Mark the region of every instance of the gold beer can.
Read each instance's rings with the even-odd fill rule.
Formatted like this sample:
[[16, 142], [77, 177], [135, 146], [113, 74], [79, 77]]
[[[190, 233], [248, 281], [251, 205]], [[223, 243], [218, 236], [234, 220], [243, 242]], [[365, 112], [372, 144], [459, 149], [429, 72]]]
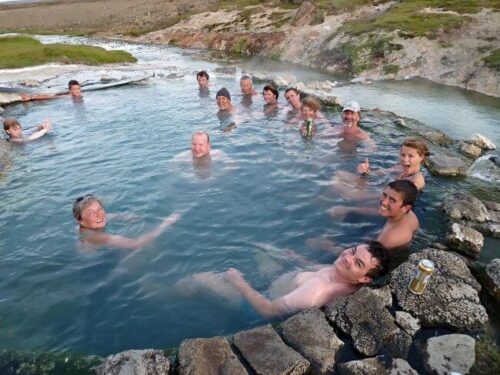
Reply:
[[408, 289], [413, 293], [419, 295], [423, 293], [434, 270], [434, 263], [428, 259], [424, 259], [419, 262], [417, 271], [414, 277], [409, 284]]

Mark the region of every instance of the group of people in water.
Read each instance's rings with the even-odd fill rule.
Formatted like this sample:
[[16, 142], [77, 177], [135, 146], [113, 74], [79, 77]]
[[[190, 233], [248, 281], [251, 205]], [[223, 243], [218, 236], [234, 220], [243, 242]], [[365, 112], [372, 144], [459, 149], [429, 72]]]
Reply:
[[[202, 273], [183, 279], [181, 283], [190, 282], [211, 290], [223, 296], [234, 295], [242, 296], [262, 315], [268, 317], [292, 313], [305, 308], [322, 306], [336, 297], [350, 294], [387, 272], [396, 253], [409, 247], [419, 227], [419, 222], [412, 210], [420, 192], [425, 187], [425, 177], [422, 171], [422, 165], [429, 153], [426, 143], [417, 139], [406, 139], [399, 149], [399, 164], [389, 169], [372, 168], [367, 158], [360, 163], [355, 171], [337, 171], [331, 180], [334, 190], [343, 197], [352, 201], [366, 201], [365, 207], [348, 207], [336, 206], [329, 210], [332, 217], [341, 218], [351, 211], [366, 215], [376, 214], [385, 218], [386, 222], [376, 239], [352, 247], [339, 252], [335, 245], [323, 239], [310, 241], [311, 246], [335, 251], [338, 256], [333, 264], [311, 267], [306, 271], [296, 271], [278, 278], [274, 281], [268, 296], [258, 292], [245, 280], [241, 272], [231, 267], [224, 274]], [[90, 194], [76, 198], [73, 205], [73, 215], [79, 226], [80, 243], [93, 249], [105, 247], [138, 250], [150, 244], [164, 231], [181, 218], [181, 214], [175, 213], [165, 217], [159, 225], [152, 230], [136, 238], [131, 238], [106, 232], [105, 227], [112, 214], [106, 214], [102, 199]], [[361, 110], [358, 102], [352, 101], [343, 106], [341, 114], [342, 124], [331, 126], [320, 111], [320, 102], [309, 96], [303, 97], [295, 87], [286, 88], [284, 95], [294, 116], [291, 124], [304, 134], [304, 122], [309, 119], [324, 124], [324, 134], [341, 138], [372, 149], [377, 146], [365, 131], [360, 128]], [[52, 124], [48, 119], [36, 127], [24, 130], [16, 119], [8, 118], [3, 123], [8, 142], [25, 143], [39, 138], [52, 130]], [[189, 158], [196, 164], [206, 165], [211, 163], [218, 151], [212, 150], [209, 133], [197, 130], [192, 136]], [[367, 191], [366, 176], [372, 174], [390, 174], [393, 180], [385, 186], [380, 196]], [[217, 91], [216, 102], [220, 114], [235, 114], [239, 109], [232, 103], [229, 91], [223, 87]], [[264, 113], [272, 113], [278, 106], [279, 89], [269, 83], [263, 87]], [[77, 81], [71, 80], [69, 84], [69, 93], [54, 95], [22, 95], [22, 101], [50, 99], [66, 95], [81, 97], [81, 88]], [[258, 94], [249, 75], [240, 79], [241, 96], [250, 100]], [[207, 90], [211, 85], [207, 71], [199, 71], [196, 76], [200, 90]], [[234, 122], [223, 131], [231, 131], [238, 124]], [[278, 295], [273, 295], [271, 290], [279, 290]]]

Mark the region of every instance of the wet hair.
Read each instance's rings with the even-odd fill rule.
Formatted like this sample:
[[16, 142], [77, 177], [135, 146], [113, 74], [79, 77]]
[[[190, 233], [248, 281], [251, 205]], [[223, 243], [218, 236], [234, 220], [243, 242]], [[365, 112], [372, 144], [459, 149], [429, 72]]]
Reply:
[[300, 96], [300, 92], [298, 91], [299, 90], [293, 87], [289, 87], [291, 88], [287, 88], [285, 91], [285, 96], [288, 92], [293, 91], [298, 95]]
[[243, 75], [240, 80], [240, 82], [247, 80], [252, 81], [252, 78], [251, 77], [247, 75]]
[[418, 196], [418, 190], [413, 182], [406, 180], [402, 179], [400, 180], [396, 180], [391, 182], [386, 186], [399, 193], [400, 193], [403, 201], [403, 205], [409, 205], [413, 207], [413, 205], [416, 200]]
[[369, 278], [375, 279], [381, 276], [388, 270], [389, 258], [389, 253], [387, 249], [380, 242], [376, 241], [367, 241], [367, 250], [372, 256], [374, 258], [378, 260], [378, 264], [367, 271], [366, 276], [371, 277]]
[[20, 127], [21, 127], [21, 124], [14, 118], [8, 118], [3, 121], [3, 126], [5, 131], [7, 131], [11, 129], [11, 128]]
[[274, 86], [270, 84], [266, 85], [265, 85], [263, 89], [263, 92], [267, 91], [271, 91], [274, 95], [276, 99], [278, 99], [279, 93], [278, 89]]
[[79, 82], [76, 80], [70, 80], [68, 83], [68, 88], [71, 89], [71, 87], [76, 85], [80, 86]]
[[87, 194], [87, 195], [76, 198], [72, 209], [74, 218], [78, 221], [81, 220], [81, 216], [84, 209], [94, 202], [98, 202], [101, 206], [102, 207], [104, 207], [101, 199], [97, 197], [92, 194]]
[[414, 138], [410, 138], [405, 140], [402, 144], [402, 146], [410, 147], [411, 148], [415, 149], [420, 156], [424, 158], [424, 161], [429, 155], [430, 157], [430, 153], [427, 145], [424, 141]]
[[195, 131], [197, 132], [193, 133], [192, 138], [193, 140], [195, 136], [204, 135], [207, 137], [207, 141], [209, 145], [210, 143], [210, 138], [208, 132], [200, 131]]
[[209, 80], [209, 74], [204, 70], [200, 71], [196, 74], [196, 77], [197, 79], [201, 77], [206, 77], [207, 80]]
[[301, 100], [302, 104], [302, 106], [306, 106], [313, 110], [315, 112], [317, 112], [320, 108], [321, 105], [320, 104], [317, 100], [309, 96]]

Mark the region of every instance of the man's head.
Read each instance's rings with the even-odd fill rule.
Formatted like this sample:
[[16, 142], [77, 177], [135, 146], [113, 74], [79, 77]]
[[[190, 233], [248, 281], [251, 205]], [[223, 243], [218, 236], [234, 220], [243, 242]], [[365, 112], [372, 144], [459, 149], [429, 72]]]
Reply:
[[231, 97], [229, 91], [224, 87], [217, 92], [216, 97], [217, 103], [219, 110], [224, 111], [228, 111], [230, 110], [232, 106], [231, 101]]
[[335, 267], [339, 274], [353, 284], [368, 284], [378, 277], [384, 274], [387, 270], [388, 254], [387, 250], [379, 241], [370, 241], [365, 244], [358, 245], [348, 249], [344, 250], [334, 264]]
[[105, 227], [107, 222], [102, 200], [90, 194], [84, 196], [78, 197], [75, 201], [73, 205], [73, 214], [75, 218], [81, 227], [91, 229], [101, 229]]
[[285, 97], [288, 103], [295, 109], [300, 109], [301, 107], [300, 94], [296, 88], [289, 88], [285, 90]]
[[10, 137], [14, 138], [18, 138], [22, 137], [22, 127], [20, 123], [14, 118], [9, 118], [5, 120], [4, 119], [3, 124], [5, 133]]
[[342, 117], [343, 125], [348, 128], [357, 126], [359, 122], [361, 117], [360, 112], [360, 108], [359, 104], [355, 101], [349, 101], [343, 108], [342, 113]]
[[277, 101], [279, 95], [279, 91], [278, 90], [275, 86], [269, 84], [264, 86], [263, 91], [263, 97], [265, 102], [268, 103], [273, 103]]
[[71, 80], [68, 82], [68, 86], [70, 94], [73, 97], [81, 97], [81, 90], [79, 82], [75, 80]]
[[209, 77], [208, 73], [204, 70], [197, 73], [196, 77], [200, 88], [206, 88], [208, 87]]
[[380, 200], [379, 213], [386, 218], [395, 218], [410, 212], [418, 195], [418, 190], [412, 182], [407, 180], [397, 180], [388, 184], [385, 188], [381, 196]]
[[191, 147], [193, 158], [201, 158], [209, 155], [210, 153], [211, 147], [209, 135], [207, 132], [198, 131], [193, 134]]
[[253, 95], [253, 91], [254, 91], [253, 87], [253, 83], [251, 77], [246, 75], [245, 75], [241, 77], [240, 81], [240, 85], [241, 91], [243, 95]]

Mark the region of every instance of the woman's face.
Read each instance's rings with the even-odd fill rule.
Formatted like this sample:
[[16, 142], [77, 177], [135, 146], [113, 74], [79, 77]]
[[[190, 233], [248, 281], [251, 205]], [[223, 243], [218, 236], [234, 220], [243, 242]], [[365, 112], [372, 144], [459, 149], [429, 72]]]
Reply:
[[263, 98], [266, 103], [275, 103], [276, 101], [276, 97], [272, 91], [268, 90], [264, 90], [263, 93]]
[[316, 112], [310, 107], [304, 104], [303, 103], [301, 110], [301, 116], [303, 119], [312, 118], [314, 119], [316, 116]]
[[417, 149], [403, 145], [400, 150], [400, 163], [403, 168], [405, 172], [415, 172], [419, 170], [424, 158], [419, 153]]

